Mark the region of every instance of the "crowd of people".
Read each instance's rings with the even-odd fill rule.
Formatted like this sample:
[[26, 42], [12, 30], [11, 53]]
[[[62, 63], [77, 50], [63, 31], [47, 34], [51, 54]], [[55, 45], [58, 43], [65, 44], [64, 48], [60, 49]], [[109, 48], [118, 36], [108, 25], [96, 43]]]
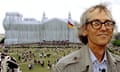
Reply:
[[26, 70], [34, 70], [35, 65], [37, 65], [41, 68], [43, 68], [47, 69], [47, 70], [52, 72], [54, 66], [58, 61], [59, 59], [63, 57], [67, 54], [71, 52], [73, 52], [71, 51], [76, 49], [68, 48], [65, 49], [61, 48], [18, 48], [20, 49], [16, 48], [11, 48], [10, 50], [9, 48], [9, 53], [8, 54], [12, 56], [13, 54], [16, 58], [17, 62], [21, 67], [23, 63], [24, 64], [27, 64], [28, 69]]

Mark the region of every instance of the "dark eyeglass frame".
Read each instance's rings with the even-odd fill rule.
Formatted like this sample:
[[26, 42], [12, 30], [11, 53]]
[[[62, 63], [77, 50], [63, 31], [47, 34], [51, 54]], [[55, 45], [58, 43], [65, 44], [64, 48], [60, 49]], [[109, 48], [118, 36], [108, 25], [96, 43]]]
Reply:
[[100, 29], [102, 26], [103, 23], [104, 25], [107, 29], [113, 29], [116, 23], [114, 22], [116, 21], [110, 20], [106, 20], [103, 22], [98, 19], [93, 19], [95, 20], [87, 21], [86, 20], [86, 24], [91, 24], [92, 28], [96, 29]]

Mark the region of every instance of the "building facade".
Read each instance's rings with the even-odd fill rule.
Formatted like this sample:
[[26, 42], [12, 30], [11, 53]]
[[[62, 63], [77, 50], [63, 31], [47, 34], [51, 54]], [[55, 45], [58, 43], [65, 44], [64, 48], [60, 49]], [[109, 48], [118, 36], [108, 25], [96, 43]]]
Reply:
[[[66, 41], [66, 40], [70, 42], [77, 43], [79, 42], [79, 40], [77, 36], [77, 29], [76, 27], [72, 28], [69, 28], [67, 24], [67, 20], [69, 19], [64, 20], [57, 18], [48, 19], [44, 17], [42, 17], [46, 19], [42, 21], [41, 22], [36, 20], [32, 18], [24, 18], [23, 20], [23, 16], [21, 14], [17, 13], [6, 13], [6, 15], [3, 21], [3, 25], [5, 30], [5, 43], [3, 44], [7, 45], [16, 44], [33, 43], [42, 42], [45, 40], [46, 41]], [[45, 17], [45, 14], [44, 15]]]

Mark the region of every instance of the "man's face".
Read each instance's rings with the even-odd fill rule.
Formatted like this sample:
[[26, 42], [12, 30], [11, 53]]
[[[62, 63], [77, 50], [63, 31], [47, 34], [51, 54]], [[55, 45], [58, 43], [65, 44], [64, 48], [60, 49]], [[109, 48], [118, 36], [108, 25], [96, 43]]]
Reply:
[[[110, 40], [112, 36], [113, 30], [113, 28], [109, 29], [111, 28], [107, 28], [109, 27], [109, 23], [108, 25], [109, 22], [105, 24], [105, 22], [110, 21], [111, 21], [111, 20], [107, 14], [103, 11], [99, 12], [99, 11], [97, 8], [96, 10], [90, 13], [90, 17], [92, 18], [88, 19], [88, 21], [92, 21], [96, 20], [97, 21], [93, 23], [91, 24], [92, 23], [88, 23], [87, 27], [86, 32], [88, 39], [88, 44], [96, 45], [105, 46]], [[95, 23], [99, 23], [97, 22], [102, 22], [100, 23], [101, 27], [97, 29], [95, 28], [100, 27]], [[93, 24], [94, 24], [94, 26], [92, 25]]]

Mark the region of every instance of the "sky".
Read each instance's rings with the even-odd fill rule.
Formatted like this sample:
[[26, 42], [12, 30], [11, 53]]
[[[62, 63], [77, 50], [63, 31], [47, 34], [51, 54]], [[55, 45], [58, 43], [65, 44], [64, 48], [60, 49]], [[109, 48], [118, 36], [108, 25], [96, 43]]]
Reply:
[[103, 3], [107, 4], [111, 11], [112, 11], [113, 17], [115, 20], [117, 24], [117, 31], [119, 31], [120, 33], [120, 19], [119, 21], [120, 17], [120, 1], [118, 0], [0, 0], [0, 33], [5, 33], [5, 31], [3, 27], [3, 20], [5, 16], [5, 13], [8, 12], [18, 12], [23, 15], [23, 18], [35, 18], [37, 20], [41, 21], [41, 19], [44, 11], [46, 15], [49, 19], [54, 18], [60, 18], [64, 19], [68, 18], [68, 14], [70, 11], [73, 20], [80, 22], [78, 21], [80, 21], [80, 17], [83, 12], [88, 8], [91, 6], [98, 4]]

